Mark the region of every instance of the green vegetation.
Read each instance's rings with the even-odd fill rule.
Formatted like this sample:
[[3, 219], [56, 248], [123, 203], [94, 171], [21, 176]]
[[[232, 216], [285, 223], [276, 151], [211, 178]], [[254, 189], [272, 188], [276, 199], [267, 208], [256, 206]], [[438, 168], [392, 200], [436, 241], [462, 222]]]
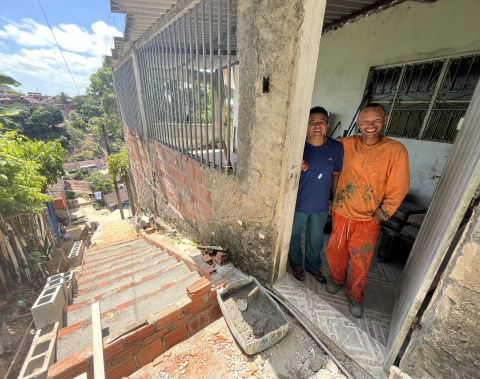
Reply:
[[33, 213], [41, 212], [44, 207], [44, 202], [52, 200], [45, 193], [46, 185], [55, 183], [57, 179], [63, 172], [63, 157], [65, 152], [58, 142], [45, 143], [41, 141], [31, 141], [13, 131], [3, 131], [0, 135], [0, 211], [2, 215], [6, 216], [22, 212]]

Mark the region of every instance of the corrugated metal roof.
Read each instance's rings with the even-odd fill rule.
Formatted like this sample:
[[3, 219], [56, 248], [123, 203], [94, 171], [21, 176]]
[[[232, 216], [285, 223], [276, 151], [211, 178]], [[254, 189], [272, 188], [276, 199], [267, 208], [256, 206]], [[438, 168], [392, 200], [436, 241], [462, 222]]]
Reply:
[[[110, 0], [111, 10], [114, 13], [125, 13], [124, 37], [114, 37], [114, 49], [111, 50], [111, 56], [107, 56], [107, 62], [111, 67], [115, 66], [118, 61], [131, 47], [134, 42], [138, 39], [152, 26], [177, 4], [178, 0]], [[380, 7], [393, 5], [404, 0], [340, 0], [327, 0], [324, 21], [324, 28], [362, 10], [371, 8], [374, 4]], [[191, 8], [192, 4], [199, 3], [195, 0], [183, 1], [181, 5], [186, 7], [184, 9]], [[232, 1], [232, 10], [236, 8], [236, 1]], [[236, 18], [232, 24], [232, 28], [236, 28]], [[222, 7], [226, 6], [226, 1], [222, 0]], [[232, 50], [237, 50], [233, 46]], [[216, 6], [216, 0], [213, 5]]]

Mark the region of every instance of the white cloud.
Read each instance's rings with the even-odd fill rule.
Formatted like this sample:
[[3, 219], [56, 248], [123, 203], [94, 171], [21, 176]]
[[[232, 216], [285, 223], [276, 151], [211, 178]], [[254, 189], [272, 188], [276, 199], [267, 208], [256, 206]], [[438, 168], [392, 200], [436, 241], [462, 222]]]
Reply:
[[[30, 19], [25, 19], [19, 23], [10, 21], [0, 29], [0, 44], [6, 45], [2, 40], [8, 41], [10, 46], [12, 41], [20, 45], [20, 49], [12, 53], [5, 49], [0, 54], [0, 72], [8, 73], [18, 79], [18, 77], [24, 78], [22, 83], [26, 86], [29, 78], [44, 82], [43, 87], [53, 87], [62, 90], [62, 85], [72, 89], [72, 95], [77, 92], [65, 64], [48, 27]], [[62, 50], [69, 67], [82, 94], [89, 82], [90, 75], [98, 70], [101, 65], [106, 49], [106, 41], [108, 33], [108, 52], [109, 54], [113, 36], [123, 36], [115, 27], [109, 27], [102, 20], [91, 25], [91, 32], [74, 24], [62, 24], [53, 27], [54, 34]], [[27, 86], [26, 91], [32, 91]]]

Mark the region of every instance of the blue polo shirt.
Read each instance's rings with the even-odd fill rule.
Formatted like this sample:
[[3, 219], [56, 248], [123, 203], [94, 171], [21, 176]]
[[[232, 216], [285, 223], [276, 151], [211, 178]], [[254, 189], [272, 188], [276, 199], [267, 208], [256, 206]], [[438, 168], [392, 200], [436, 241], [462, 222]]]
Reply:
[[327, 137], [327, 141], [322, 146], [314, 146], [305, 141], [305, 145], [303, 159], [308, 165], [308, 170], [301, 172], [295, 211], [308, 214], [327, 212], [329, 207], [329, 199], [332, 183], [333, 172], [341, 172], [344, 152], [341, 143], [331, 138]]

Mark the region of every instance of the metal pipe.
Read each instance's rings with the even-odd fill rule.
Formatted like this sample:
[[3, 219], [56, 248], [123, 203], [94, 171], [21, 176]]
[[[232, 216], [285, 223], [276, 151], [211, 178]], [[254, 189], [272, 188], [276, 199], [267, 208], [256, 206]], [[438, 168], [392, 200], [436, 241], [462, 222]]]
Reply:
[[226, 134], [227, 144], [227, 158], [226, 156], [227, 164], [227, 170], [230, 171], [232, 170], [231, 163], [231, 159], [230, 155], [231, 147], [230, 141], [231, 137], [230, 133], [231, 123], [230, 104], [231, 106], [231, 73], [232, 69], [231, 64], [231, 0], [227, 0], [227, 67], [228, 71], [227, 76], [227, 93], [226, 98], [227, 130]]
[[161, 143], [166, 145], [166, 132], [165, 117], [166, 113], [165, 109], [164, 92], [164, 82], [162, 78], [163, 71], [161, 61], [161, 52], [159, 40], [159, 33], [154, 38], [154, 43], [155, 49], [154, 60], [157, 67], [158, 68], [156, 77], [157, 77], [158, 86], [157, 90], [158, 96], [158, 107], [159, 111], [158, 118], [160, 126], [161, 132]]
[[165, 106], [167, 110], [167, 121], [166, 125], [169, 148], [173, 146], [172, 116], [172, 112], [170, 98], [170, 83], [169, 78], [168, 59], [168, 55], [166, 35], [166, 31], [164, 29], [161, 33], [162, 51], [162, 64], [163, 70], [162, 75], [164, 82], [165, 91], [164, 93], [164, 97], [166, 104]]
[[167, 56], [169, 59], [169, 73], [170, 77], [171, 99], [172, 114], [173, 120], [172, 124], [174, 136], [173, 147], [174, 149], [179, 150], [178, 143], [179, 141], [177, 117], [177, 107], [175, 106], [177, 97], [175, 87], [175, 76], [173, 72], [174, 69], [173, 64], [172, 43], [171, 40], [171, 25], [167, 29], [168, 42], [169, 52]]
[[[206, 162], [209, 166], [209, 154], [208, 145], [209, 141], [208, 114], [208, 103], [207, 92], [206, 69], [206, 53], [205, 30], [205, 18], [206, 20], [205, 11], [205, 0], [202, 4], [202, 32], [203, 54], [203, 81], [204, 93], [205, 115], [205, 120], [206, 142]], [[203, 149], [203, 142], [202, 144], [202, 151]]]
[[146, 117], [148, 121], [149, 125], [148, 126], [150, 130], [149, 135], [155, 139], [154, 120], [153, 122], [154, 115], [152, 111], [152, 95], [151, 93], [153, 89], [152, 76], [152, 68], [150, 67], [149, 56], [150, 56], [149, 52], [150, 48], [149, 44], [146, 44], [139, 50], [137, 55], [140, 67], [140, 70], [143, 83], [145, 102], [147, 106]]
[[[197, 83], [198, 101], [198, 112], [200, 131], [200, 160], [203, 164], [204, 159], [203, 156], [203, 136], [202, 115], [202, 107], [201, 86], [200, 63], [199, 49], [198, 36], [199, 32], [198, 25], [198, 14], [199, 10], [198, 8], [198, 4], [196, 4], [194, 10], [195, 8], [195, 34], [196, 56]], [[197, 152], [198, 154], [198, 149]]]
[[182, 92], [181, 88], [179, 68], [177, 52], [177, 45], [176, 41], [177, 37], [176, 28], [177, 21], [174, 21], [172, 25], [173, 33], [173, 45], [174, 49], [175, 69], [176, 83], [177, 101], [175, 102], [175, 106], [177, 109], [178, 118], [177, 123], [177, 128], [179, 128], [179, 138], [181, 138], [181, 143], [178, 143], [179, 150], [183, 152], [185, 151], [184, 141], [183, 118], [182, 96], [181, 93]]
[[[192, 47], [192, 17], [193, 9], [191, 9], [189, 13], [189, 28], [190, 50], [190, 62], [191, 66], [192, 88], [192, 103], [194, 123], [195, 145], [195, 155], [192, 150], [192, 154], [197, 160], [198, 150], [197, 125], [196, 104], [195, 87], [194, 64], [193, 54]], [[197, 64], [196, 68], [197, 70], [197, 86], [199, 86], [198, 67], [198, 40], [197, 43], [196, 54]], [[198, 28], [195, 35], [195, 39], [197, 40]], [[198, 5], [195, 5], [195, 13]]]
[[[193, 153], [193, 146], [192, 127], [191, 118], [190, 95], [190, 79], [187, 58], [187, 54], [186, 31], [186, 23], [187, 13], [183, 18], [183, 33], [184, 39], [183, 37], [184, 47], [183, 49], [184, 53], [184, 61], [186, 73], [186, 93], [187, 105], [186, 103], [187, 108], [186, 117], [188, 117], [188, 123], [190, 135], [190, 147], [189, 151], [191, 157]], [[190, 45], [190, 54], [191, 52], [191, 43]], [[193, 76], [192, 79], [193, 82]]]
[[[222, 165], [223, 161], [222, 156], [222, 141], [223, 143], [222, 134], [223, 123], [222, 116], [222, 110], [223, 106], [222, 101], [222, 88], [223, 78], [222, 61], [221, 57], [222, 53], [221, 28], [222, 23], [221, 2], [223, 0], [217, 0], [217, 12], [218, 16], [217, 37], [217, 61], [218, 65], [217, 74], [217, 80], [218, 102], [218, 117], [220, 153], [219, 160], [219, 167], [222, 171]], [[215, 148], [214, 153], [215, 155]]]
[[313, 338], [325, 351], [332, 359], [336, 364], [341, 371], [350, 379], [355, 379], [353, 375], [348, 371], [346, 369], [341, 363], [330, 351], [324, 344], [308, 326], [301, 319], [291, 307], [290, 307], [282, 300], [272, 292], [265, 288], [264, 288], [268, 294], [285, 307], [300, 323], [309, 333]]
[[183, 17], [177, 20], [178, 30], [178, 53], [180, 73], [181, 83], [180, 87], [181, 95], [181, 102], [180, 107], [182, 118], [181, 116], [182, 138], [182, 145], [184, 149], [183, 153], [188, 155], [189, 144], [188, 141], [188, 133], [186, 119], [187, 110], [186, 109], [185, 83], [184, 72], [184, 66], [182, 62], [182, 55], [184, 55], [185, 45], [182, 49], [181, 40], [181, 22]]
[[12, 361], [6, 374], [4, 378], [4, 379], [8, 379], [10, 373], [15, 363], [19, 353], [21, 350], [26, 338], [29, 333], [29, 332], [32, 327], [34, 321], [32, 317], [32, 320], [28, 328], [27, 328], [23, 338]]
[[[209, 36], [210, 64], [210, 77], [211, 99], [211, 108], [212, 116], [211, 114], [212, 128], [212, 158], [213, 168], [215, 168], [215, 117], [214, 94], [214, 86], [213, 82], [214, 68], [214, 62], [213, 39], [213, 0], [210, 0], [209, 19]], [[207, 143], [207, 150], [208, 148], [208, 141]]]

